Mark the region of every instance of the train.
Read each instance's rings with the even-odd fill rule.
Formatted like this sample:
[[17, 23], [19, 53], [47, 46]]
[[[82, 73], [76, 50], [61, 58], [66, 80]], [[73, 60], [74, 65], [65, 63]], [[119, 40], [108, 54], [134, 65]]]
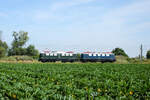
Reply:
[[106, 62], [115, 62], [116, 60], [115, 55], [113, 53], [109, 52], [91, 52], [75, 53], [71, 51], [69, 52], [60, 52], [54, 51], [50, 52], [44, 51], [46, 52], [41, 52], [39, 57], [39, 61], [44, 62], [55, 62], [59, 61], [64, 62], [80, 62], [78, 61], [83, 62], [103, 62], [101, 63]]

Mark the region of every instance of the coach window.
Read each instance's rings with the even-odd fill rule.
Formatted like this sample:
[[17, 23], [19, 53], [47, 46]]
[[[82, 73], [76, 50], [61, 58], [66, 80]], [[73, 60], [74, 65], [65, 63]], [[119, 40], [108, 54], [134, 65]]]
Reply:
[[57, 54], [54, 54], [54, 56], [57, 56]]
[[98, 54], [93, 54], [93, 56], [96, 56]]
[[65, 56], [65, 54], [62, 54], [62, 56]]
[[101, 56], [101, 54], [98, 54], [98, 56]]
[[106, 54], [106, 56], [111, 56], [108, 54]]
[[73, 56], [73, 54], [70, 54], [70, 56]]
[[46, 53], [46, 56], [49, 56], [49, 53]]
[[69, 56], [69, 54], [66, 54], [66, 56]]
[[89, 56], [92, 56], [92, 54], [89, 54]]
[[50, 56], [53, 56], [53, 54], [50, 54]]
[[102, 56], [105, 56], [105, 54], [102, 54]]

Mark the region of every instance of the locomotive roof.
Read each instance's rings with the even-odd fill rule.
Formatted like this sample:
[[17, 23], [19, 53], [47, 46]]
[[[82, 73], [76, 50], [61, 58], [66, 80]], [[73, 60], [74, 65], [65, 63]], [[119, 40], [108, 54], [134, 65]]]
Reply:
[[[62, 54], [69, 53], [74, 54], [74, 52], [72, 51], [66, 51], [68, 52], [62, 51], [54, 51], [44, 50], [46, 51], [42, 51], [41, 53], [45, 53], [46, 55], [46, 53], [51, 54], [49, 53], [54, 53], [59, 54], [57, 53]], [[82, 54], [114, 54], [111, 52], [94, 52], [86, 51], [88, 52], [79, 53]]]
[[111, 52], [83, 52], [83, 54], [114, 54]]
[[75, 52], [71, 51], [66, 52], [62, 51], [43, 51], [40, 53], [58, 53], [56, 54], [60, 53], [59, 54], [72, 53], [73, 54]]

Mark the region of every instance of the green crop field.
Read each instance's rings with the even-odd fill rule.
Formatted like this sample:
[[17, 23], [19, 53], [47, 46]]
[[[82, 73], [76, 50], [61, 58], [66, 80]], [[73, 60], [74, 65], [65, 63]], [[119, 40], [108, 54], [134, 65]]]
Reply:
[[109, 100], [113, 99], [124, 100], [129, 100], [139, 99], [143, 100], [145, 99], [150, 100], [150, 65], [138, 64], [101, 64], [95, 63], [73, 64], [15, 64], [1, 63], [0, 66], [0, 100], [15, 99], [22, 100], [20, 99], [33, 100], [42, 100], [40, 99], [47, 100]]

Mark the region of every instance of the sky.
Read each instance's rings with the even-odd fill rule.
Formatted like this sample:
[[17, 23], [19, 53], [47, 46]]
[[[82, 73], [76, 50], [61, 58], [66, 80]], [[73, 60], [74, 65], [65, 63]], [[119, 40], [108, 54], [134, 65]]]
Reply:
[[135, 57], [139, 55], [139, 49], [141, 44], [143, 44], [144, 52], [145, 53], [147, 49], [150, 49], [150, 0], [0, 0], [0, 28], [3, 32], [2, 36], [2, 40], [6, 41], [10, 46], [13, 39], [12, 35], [14, 30], [18, 32], [21, 30], [28, 32], [30, 38], [26, 46], [33, 44], [40, 51], [44, 50], [47, 48], [50, 50], [68, 51], [85, 52], [83, 51], [104, 52], [111, 52], [114, 48], [119, 47], [124, 49], [127, 54], [131, 57]]

